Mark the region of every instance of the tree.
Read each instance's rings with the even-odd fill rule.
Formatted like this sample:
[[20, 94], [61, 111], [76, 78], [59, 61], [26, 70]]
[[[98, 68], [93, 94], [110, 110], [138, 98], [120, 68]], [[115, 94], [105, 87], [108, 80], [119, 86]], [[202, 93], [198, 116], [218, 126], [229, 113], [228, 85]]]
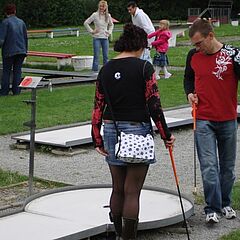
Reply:
[[[11, 0], [17, 5], [17, 15], [25, 21], [28, 27], [46, 27], [66, 25], [78, 25], [83, 24], [84, 20], [93, 12], [97, 10], [98, 2], [100, 0], [67, 0], [69, 1], [61, 0]], [[164, 0], [137, 0], [138, 5], [149, 15], [151, 19], [156, 20], [166, 18], [172, 20], [187, 20], [188, 8], [201, 8], [203, 11], [208, 5], [208, 0], [187, 0], [183, 1], [175, 0], [168, 1]], [[129, 21], [130, 17], [127, 11], [127, 4], [130, 0], [108, 0], [109, 11], [113, 17], [124, 23]], [[234, 0], [232, 15], [236, 17], [240, 10], [240, 0]], [[0, 0], [0, 9], [3, 9], [3, 6], [10, 0]], [[1, 20], [3, 17], [3, 12], [0, 16]]]

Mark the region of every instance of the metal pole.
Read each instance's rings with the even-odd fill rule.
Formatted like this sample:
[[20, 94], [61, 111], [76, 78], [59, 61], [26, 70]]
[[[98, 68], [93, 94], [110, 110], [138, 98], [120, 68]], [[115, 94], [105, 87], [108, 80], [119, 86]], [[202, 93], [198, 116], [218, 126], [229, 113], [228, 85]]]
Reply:
[[36, 110], [36, 88], [32, 89], [32, 94], [30, 104], [31, 102], [31, 113], [30, 130], [30, 151], [29, 168], [29, 196], [33, 194], [33, 185], [34, 167], [34, 159], [35, 141], [35, 130], [36, 126], [35, 122]]

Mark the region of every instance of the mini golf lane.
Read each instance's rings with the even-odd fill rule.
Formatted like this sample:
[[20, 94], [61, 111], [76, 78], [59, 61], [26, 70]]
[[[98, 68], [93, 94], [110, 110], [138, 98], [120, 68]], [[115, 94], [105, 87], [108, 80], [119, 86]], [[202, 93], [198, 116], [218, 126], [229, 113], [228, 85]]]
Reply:
[[[108, 205], [111, 192], [111, 185], [91, 185], [89, 186], [81, 186], [69, 187], [34, 195], [27, 200], [23, 211], [10, 215], [4, 216], [0, 218], [0, 227], [1, 239], [8, 240], [18, 239], [19, 240], [33, 240], [72, 239], [81, 239], [109, 231], [113, 231], [113, 227], [108, 218], [109, 209]], [[177, 193], [164, 189], [147, 187], [142, 190], [141, 199], [141, 203], [138, 229], [142, 230], [158, 228], [174, 224], [183, 220], [179, 198]], [[182, 197], [186, 218], [189, 218], [193, 213], [193, 203], [185, 196]]]

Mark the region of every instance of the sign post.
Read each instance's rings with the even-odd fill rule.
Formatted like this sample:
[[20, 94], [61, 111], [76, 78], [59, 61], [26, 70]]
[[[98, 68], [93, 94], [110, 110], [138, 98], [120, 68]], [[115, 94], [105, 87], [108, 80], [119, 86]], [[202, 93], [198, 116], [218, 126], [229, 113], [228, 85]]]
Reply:
[[42, 77], [32, 77], [26, 76], [20, 84], [19, 87], [24, 88], [31, 89], [31, 100], [25, 100], [23, 101], [27, 104], [31, 104], [31, 120], [22, 124], [30, 128], [30, 148], [29, 167], [29, 179], [28, 183], [29, 189], [29, 196], [33, 194], [33, 186], [34, 166], [34, 161], [35, 141], [36, 118], [35, 120], [36, 113], [36, 89], [38, 84], [42, 79]]

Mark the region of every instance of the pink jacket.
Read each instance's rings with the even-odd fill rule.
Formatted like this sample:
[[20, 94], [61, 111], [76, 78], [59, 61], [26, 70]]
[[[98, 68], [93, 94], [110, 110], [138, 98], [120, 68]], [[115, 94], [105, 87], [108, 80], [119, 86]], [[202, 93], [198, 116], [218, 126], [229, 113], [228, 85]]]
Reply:
[[172, 33], [168, 30], [160, 30], [160, 29], [148, 35], [148, 38], [152, 38], [152, 37], [156, 36], [155, 42], [154, 40], [151, 44], [151, 45], [156, 48], [156, 51], [159, 52], [166, 53], [168, 49], [169, 43], [168, 45], [168, 40], [172, 37]]

